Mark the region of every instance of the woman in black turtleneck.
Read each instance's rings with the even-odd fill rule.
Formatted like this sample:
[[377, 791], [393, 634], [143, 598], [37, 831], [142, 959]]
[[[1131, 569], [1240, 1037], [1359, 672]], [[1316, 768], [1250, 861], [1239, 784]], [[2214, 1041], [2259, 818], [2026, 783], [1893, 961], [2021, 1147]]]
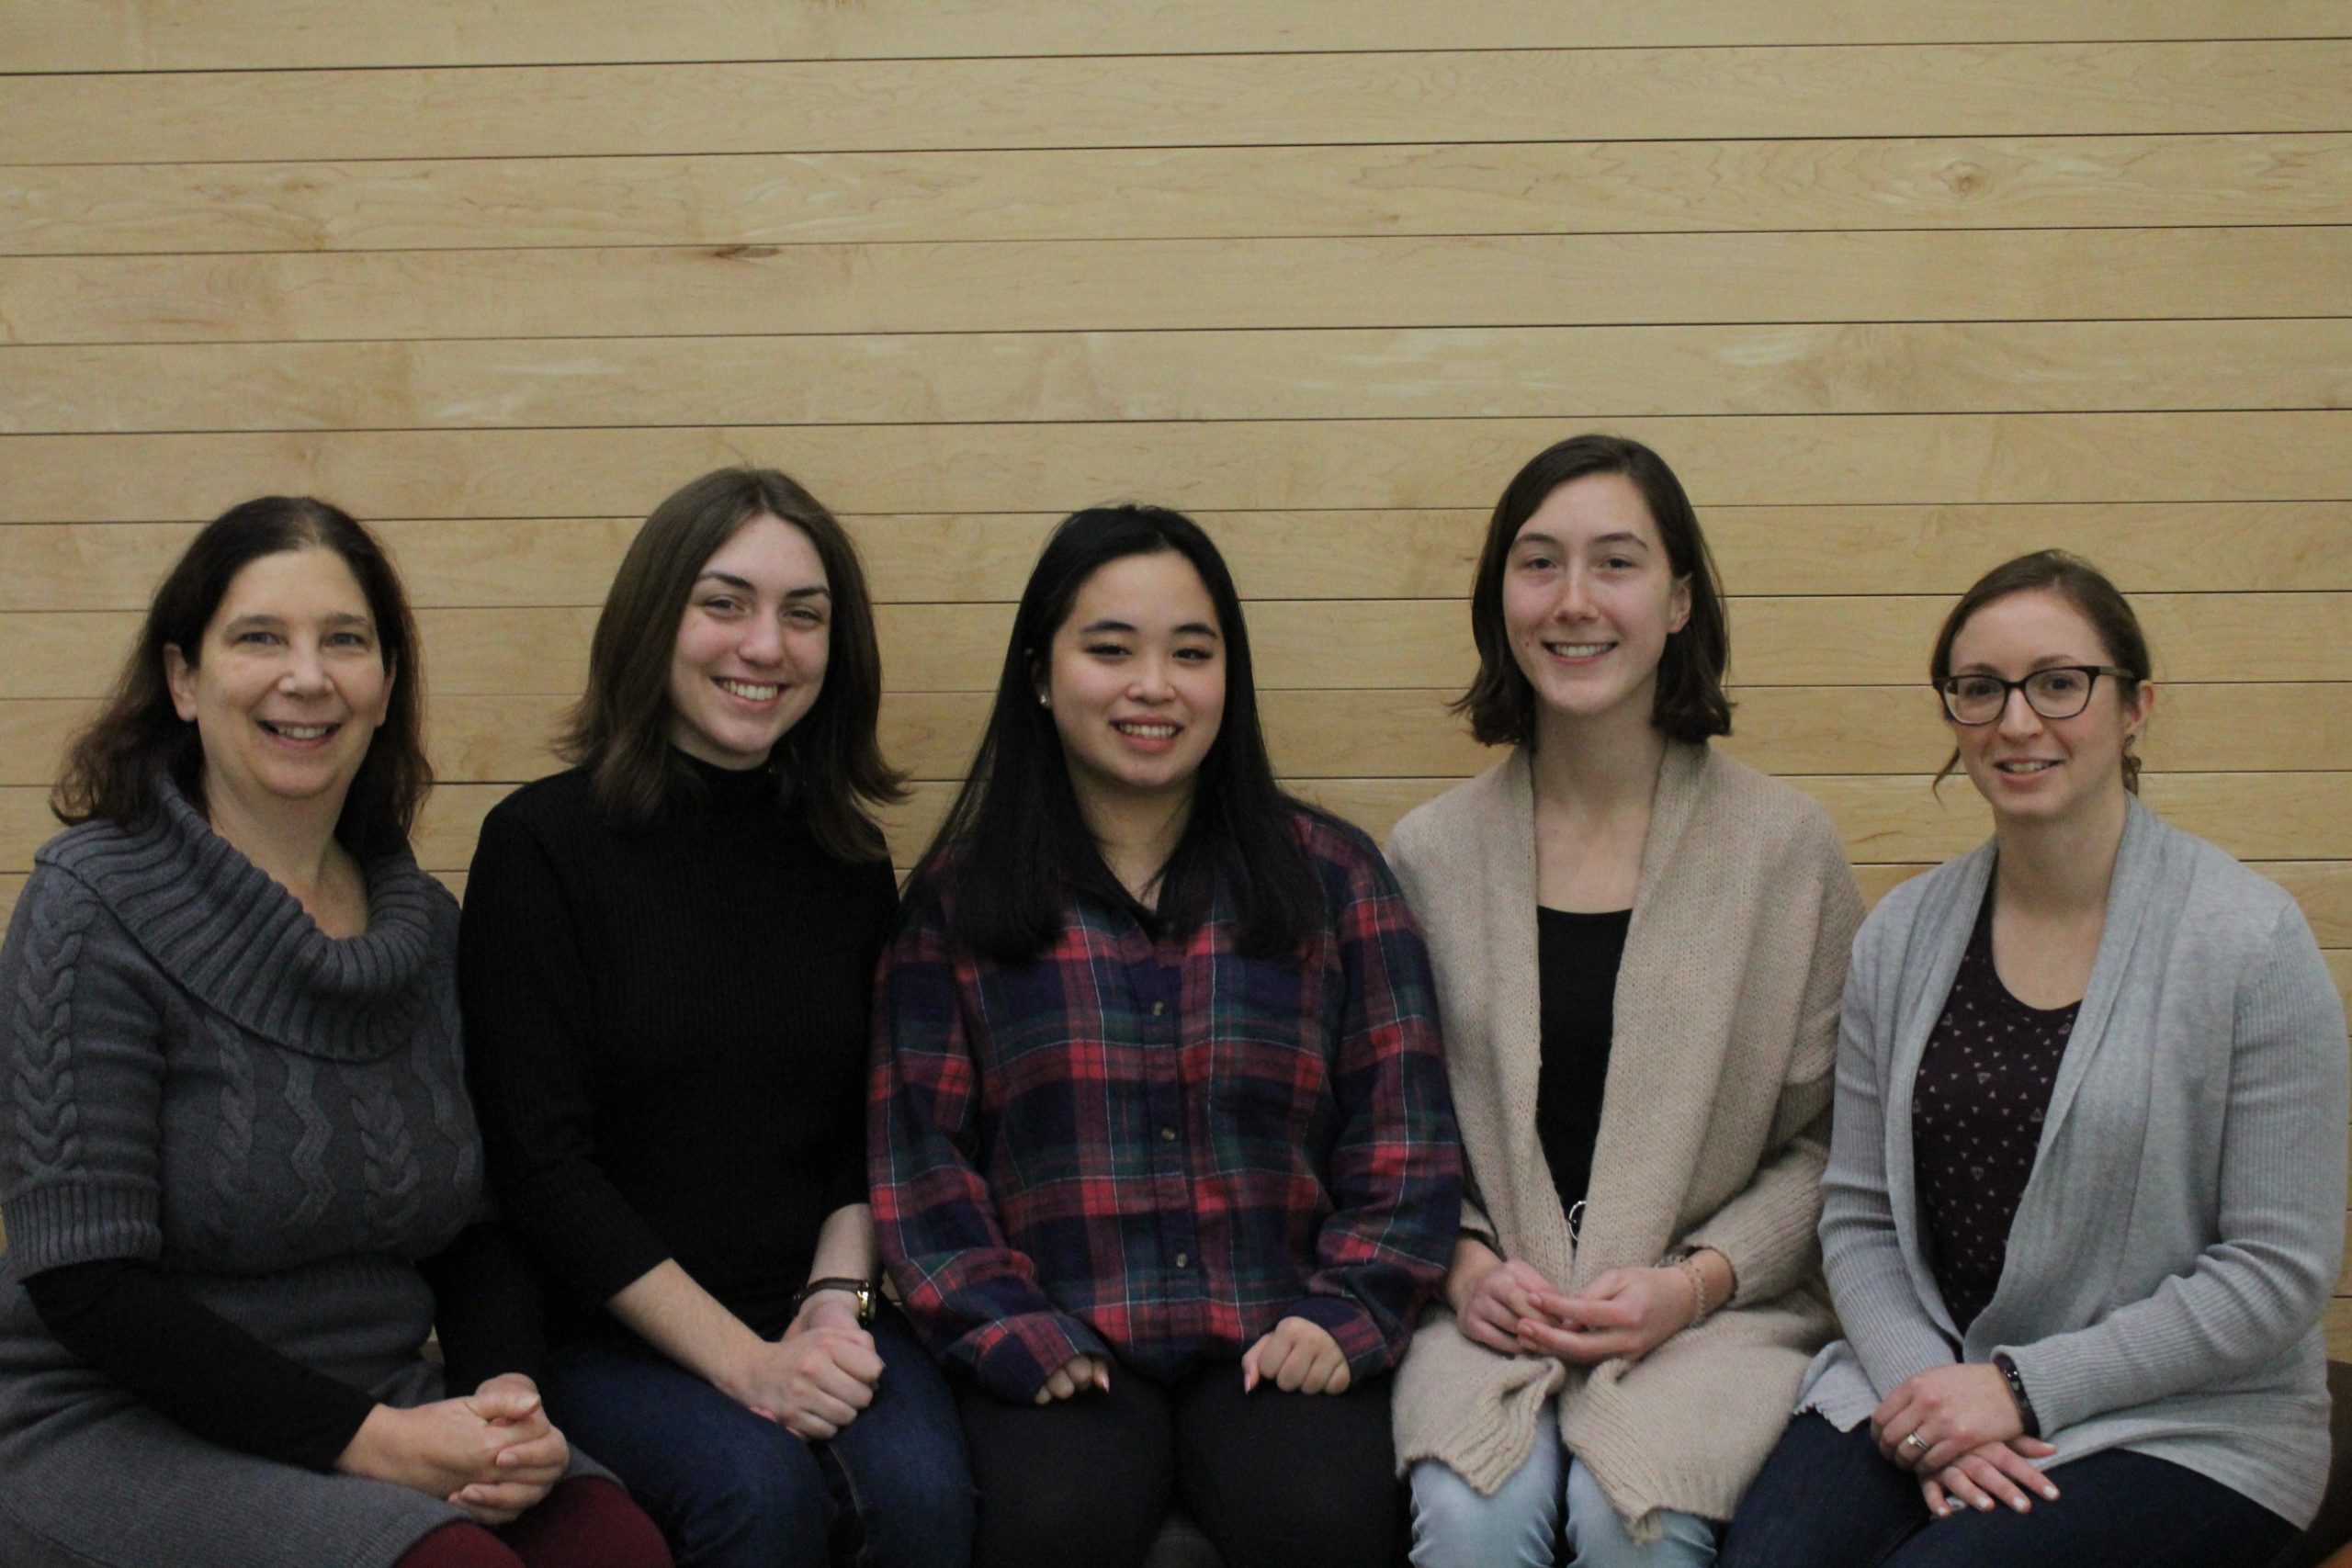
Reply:
[[956, 1568], [968, 1555], [973, 1505], [956, 1416], [935, 1367], [872, 1290], [876, 1255], [865, 1190], [864, 1071], [872, 974], [895, 919], [895, 886], [883, 839], [865, 807], [900, 793], [875, 741], [880, 682], [871, 607], [853, 546], [828, 510], [781, 472], [730, 468], [694, 480], [656, 509], [624, 558], [594, 636], [588, 686], [563, 740], [575, 769], [518, 790], [487, 818], [468, 885], [459, 959], [469, 1066], [499, 1199], [552, 1277], [548, 1404], [568, 1432], [617, 1472], [668, 1534], [681, 1568], [771, 1568], [844, 1562]]

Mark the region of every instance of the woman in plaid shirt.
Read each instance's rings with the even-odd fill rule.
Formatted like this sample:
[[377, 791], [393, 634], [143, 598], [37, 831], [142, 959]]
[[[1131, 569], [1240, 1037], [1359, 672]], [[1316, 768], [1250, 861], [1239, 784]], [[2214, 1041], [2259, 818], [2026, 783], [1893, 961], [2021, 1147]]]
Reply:
[[1221, 558], [1197, 525], [1164, 509], [1126, 506], [1078, 513], [1047, 543], [1022, 600], [991, 717], [970, 777], [907, 895], [905, 918], [880, 976], [871, 1118], [874, 1210], [884, 1258], [920, 1332], [955, 1375], [980, 1491], [979, 1564], [1137, 1564], [1172, 1497], [1181, 1498], [1232, 1563], [1362, 1568], [1396, 1560], [1402, 1537], [1388, 1420], [1388, 1375], [1445, 1267], [1455, 1231], [1461, 1171], [1424, 948], [1392, 875], [1365, 836], [1278, 790], [1260, 730], [1240, 604]]

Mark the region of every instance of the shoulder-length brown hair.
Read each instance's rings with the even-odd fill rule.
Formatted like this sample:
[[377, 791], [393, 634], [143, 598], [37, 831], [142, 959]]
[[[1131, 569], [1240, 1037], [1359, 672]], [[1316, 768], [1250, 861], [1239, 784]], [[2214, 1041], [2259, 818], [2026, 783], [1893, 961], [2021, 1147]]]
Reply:
[[235, 577], [251, 562], [265, 556], [311, 547], [333, 549], [352, 571], [368, 605], [384, 666], [393, 676], [386, 719], [375, 733], [346, 795], [336, 827], [336, 839], [362, 861], [403, 848], [433, 776], [422, 745], [423, 680], [414, 622], [398, 576], [375, 536], [340, 508], [311, 497], [266, 496], [234, 506], [199, 531], [157, 590], [136, 643], [101, 711], [74, 739], [50, 801], [54, 814], [69, 826], [96, 818], [138, 825], [159, 809], [162, 780], [168, 777], [190, 801], [204, 809], [203, 752], [196, 724], [179, 717], [165, 678], [164, 649], [175, 646], [191, 666], [203, 657], [203, 637]]
[[1655, 451], [1631, 438], [1588, 433], [1562, 440], [1535, 456], [1510, 479], [1493, 512], [1474, 580], [1470, 612], [1480, 667], [1468, 690], [1451, 707], [1468, 716], [1475, 738], [1483, 744], [1531, 744], [1535, 737], [1537, 698], [1510, 648], [1502, 611], [1502, 582], [1512, 545], [1525, 523], [1558, 486], [1592, 474], [1621, 474], [1641, 493], [1666, 549], [1673, 577], [1688, 581], [1690, 609], [1684, 627], [1668, 635], [1659, 665], [1651, 722], [1670, 739], [1693, 742], [1731, 733], [1731, 704], [1722, 686], [1728, 658], [1728, 620], [1710, 550], [1688, 497], [1673, 471]]
[[[2021, 592], [2042, 591], [2060, 595], [2083, 615], [2103, 645], [2110, 665], [2127, 673], [2114, 678], [2120, 700], [2130, 704], [2143, 683], [2153, 679], [2152, 657], [2146, 637], [2129, 601], [2105, 574], [2085, 558], [2061, 549], [2048, 548], [2011, 558], [1987, 571], [1965, 591], [1944, 619], [1930, 654], [1930, 683], [1939, 690], [1951, 674], [1951, 651], [1959, 633], [1976, 612], [1997, 601]], [[2137, 794], [2142, 763], [2127, 743], [2120, 763], [2125, 789]], [[1956, 747], [1934, 778], [1936, 788], [1961, 764]]]
[[826, 572], [831, 604], [827, 669], [816, 702], [779, 741], [772, 757], [782, 805], [797, 805], [819, 844], [842, 860], [872, 861], [888, 855], [887, 841], [866, 807], [904, 798], [903, 776], [886, 763], [876, 735], [882, 685], [872, 603], [854, 546], [830, 511], [791, 478], [775, 469], [726, 468], [695, 478], [661, 502], [637, 534], [615, 578], [593, 636], [586, 688], [570, 715], [558, 746], [564, 758], [589, 771], [596, 807], [624, 827], [644, 827], [695, 780], [671, 755], [669, 675], [682, 616], [703, 566], [744, 524], [770, 515], [803, 532], [814, 547]]

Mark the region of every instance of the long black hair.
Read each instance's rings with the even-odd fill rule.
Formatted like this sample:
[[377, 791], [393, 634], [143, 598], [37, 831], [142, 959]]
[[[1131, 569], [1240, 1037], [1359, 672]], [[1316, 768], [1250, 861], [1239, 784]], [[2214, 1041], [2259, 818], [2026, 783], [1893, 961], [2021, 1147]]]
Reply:
[[1198, 525], [1180, 513], [1155, 506], [1125, 504], [1080, 510], [1058, 525], [1040, 554], [1020, 601], [990, 716], [969, 773], [923, 862], [910, 899], [939, 879], [953, 881], [947, 931], [956, 945], [1004, 963], [1031, 962], [1060, 934], [1065, 899], [1072, 890], [1119, 906], [1134, 902], [1104, 860], [1081, 818], [1053, 715], [1036, 700], [1054, 639], [1085, 582], [1104, 565], [1127, 557], [1175, 551], [1193, 566], [1213, 602], [1225, 649], [1226, 691], [1221, 726], [1196, 774], [1190, 819], [1161, 875], [1158, 919], [1175, 931], [1197, 930], [1222, 891], [1237, 920], [1240, 951], [1257, 957], [1297, 952], [1322, 916], [1321, 885], [1290, 823], [1300, 806], [1276, 784], [1260, 723], [1250, 645], [1238, 595], [1220, 553]]

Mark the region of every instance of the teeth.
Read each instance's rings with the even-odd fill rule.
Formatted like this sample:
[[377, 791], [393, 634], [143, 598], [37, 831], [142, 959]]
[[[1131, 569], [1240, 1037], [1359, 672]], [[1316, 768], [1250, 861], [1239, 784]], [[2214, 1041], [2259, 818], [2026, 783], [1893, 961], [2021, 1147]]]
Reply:
[[1171, 738], [1178, 732], [1178, 727], [1171, 724], [1151, 724], [1128, 722], [1115, 725], [1122, 732], [1142, 738], [1151, 738], [1165, 739]]
[[1544, 645], [1547, 650], [1560, 656], [1572, 658], [1593, 657], [1604, 652], [1612, 645], [1605, 642], [1575, 644], [1566, 643], [1548, 643]]
[[2009, 773], [2032, 773], [2045, 771], [2057, 765], [2056, 761], [2042, 760], [2025, 760], [1996, 763], [1996, 770]]
[[327, 734], [333, 727], [325, 724], [305, 725], [271, 724], [265, 721], [265, 728], [285, 738], [301, 740], [308, 740], [321, 738]]
[[750, 701], [766, 701], [775, 698], [780, 691], [780, 686], [773, 683], [758, 683], [723, 679], [718, 679], [717, 683], [731, 694]]

